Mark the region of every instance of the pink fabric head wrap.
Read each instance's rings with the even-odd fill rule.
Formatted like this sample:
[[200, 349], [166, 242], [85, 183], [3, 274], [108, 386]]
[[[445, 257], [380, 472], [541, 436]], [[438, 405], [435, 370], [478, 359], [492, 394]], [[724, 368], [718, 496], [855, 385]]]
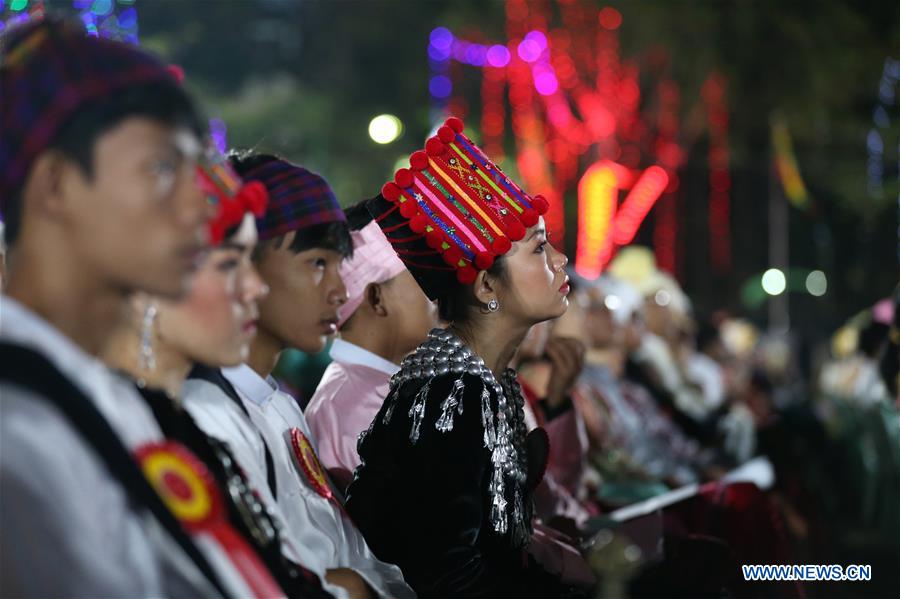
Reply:
[[377, 222], [373, 221], [358, 231], [353, 231], [351, 235], [353, 242], [353, 257], [342, 263], [340, 273], [348, 292], [349, 299], [339, 310], [339, 328], [349, 319], [362, 302], [365, 289], [369, 283], [384, 283], [407, 269], [385, 237]]

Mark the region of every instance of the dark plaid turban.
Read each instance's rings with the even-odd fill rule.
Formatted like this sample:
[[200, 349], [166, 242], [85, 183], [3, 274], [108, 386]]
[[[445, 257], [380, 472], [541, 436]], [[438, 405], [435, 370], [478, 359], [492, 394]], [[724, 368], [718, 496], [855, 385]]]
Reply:
[[88, 36], [78, 25], [50, 17], [27, 23], [8, 32], [0, 39], [0, 212], [13, 191], [22, 185], [35, 158], [52, 142], [71, 117], [87, 104], [129, 87], [149, 84], [180, 85], [163, 62], [136, 48], [120, 42]]
[[346, 221], [346, 217], [328, 183], [320, 176], [301, 167], [280, 159], [276, 159], [257, 166], [243, 173], [242, 177], [245, 182], [258, 181], [264, 184], [269, 194], [269, 203], [264, 216], [257, 218], [258, 240], [263, 241], [316, 225], [339, 221]]

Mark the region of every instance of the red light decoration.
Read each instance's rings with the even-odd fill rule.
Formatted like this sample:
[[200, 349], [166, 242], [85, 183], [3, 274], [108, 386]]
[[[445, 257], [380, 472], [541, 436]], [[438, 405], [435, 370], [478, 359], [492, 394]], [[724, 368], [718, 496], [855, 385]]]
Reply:
[[[650, 209], [669, 184], [669, 178], [665, 170], [658, 166], [651, 166], [638, 177], [636, 183], [634, 174], [625, 166], [608, 160], [601, 160], [590, 167], [581, 179], [578, 186], [579, 208], [579, 221], [576, 254], [576, 272], [589, 279], [597, 278], [611, 258], [616, 247], [630, 243]], [[618, 205], [619, 190], [631, 188], [620, 209]]]
[[[678, 88], [670, 78], [662, 77], [658, 85], [659, 108], [657, 122], [656, 152], [661, 164], [670, 170], [670, 181], [663, 195], [657, 202], [654, 208], [654, 216], [653, 245], [657, 263], [660, 269], [677, 275], [676, 251], [678, 239], [678, 217], [676, 209], [677, 193], [679, 182], [675, 170], [684, 160], [684, 152], [675, 141], [678, 137], [679, 125], [678, 113], [680, 102], [680, 94]], [[664, 62], [664, 57], [660, 56], [660, 62]]]
[[505, 123], [505, 109], [504, 94], [506, 86], [505, 68], [487, 67], [484, 71], [481, 94], [482, 98], [482, 112], [481, 127], [483, 138], [483, 146], [485, 150], [497, 163], [501, 163], [504, 157], [503, 142]]
[[600, 24], [604, 29], [611, 30], [615, 30], [619, 28], [622, 22], [622, 16], [620, 12], [611, 7], [605, 7], [599, 11], [599, 20]]
[[610, 230], [617, 206], [617, 197], [620, 181], [612, 162], [602, 161], [590, 167], [581, 179], [578, 186], [579, 206], [579, 221], [575, 268], [577, 273], [586, 278], [593, 279], [597, 278], [612, 255], [612, 238]]
[[640, 225], [653, 205], [667, 187], [669, 178], [664, 169], [658, 166], [652, 166], [646, 169], [630, 191], [616, 217], [612, 233], [612, 242], [619, 246], [626, 245], [632, 241]]
[[[434, 65], [447, 54], [453, 65], [443, 70], [455, 83], [460, 66], [482, 68], [480, 120], [483, 147], [501, 163], [508, 127], [516, 146], [508, 149], [523, 182], [531, 193], [545, 195], [551, 207], [545, 217], [548, 232], [557, 237], [564, 236], [565, 214], [563, 203], [566, 192], [576, 187], [579, 197], [576, 269], [583, 274], [599, 273], [619, 244], [633, 241], [649, 210], [663, 197], [667, 210], [655, 223], [653, 239], [661, 265], [674, 272], [677, 234], [674, 194], [678, 187], [677, 173], [687, 157], [679, 142], [679, 91], [662, 67], [650, 75], [661, 81], [650, 98], [641, 86], [638, 61], [621, 59], [618, 32], [623, 22], [622, 14], [613, 7], [594, 8], [576, 0], [558, 0], [557, 7], [548, 2], [506, 1], [506, 43], [490, 42], [473, 33], [478, 42], [460, 39], [444, 27], [434, 29], [428, 53]], [[727, 166], [727, 113], [723, 125], [724, 101], [722, 93], [716, 101], [707, 104], [711, 130], [715, 119], [717, 142], [709, 157], [724, 155]], [[619, 209], [617, 189], [630, 189], [618, 173], [636, 170], [649, 163], [659, 165], [646, 171]], [[468, 109], [456, 96], [447, 104], [435, 103], [438, 109]], [[665, 52], [651, 50], [649, 64], [666, 64]], [[584, 157], [589, 154], [597, 160], [584, 176], [580, 176]], [[549, 26], [558, 7], [560, 26]], [[715, 181], [720, 195], [723, 176], [717, 171]], [[616, 182], [610, 188], [610, 173], [616, 174]], [[722, 218], [720, 214], [716, 221], [720, 233]], [[721, 195], [716, 198], [721, 213]]]
[[709, 203], [708, 212], [709, 234], [709, 251], [712, 270], [717, 274], [727, 273], [731, 267], [730, 197], [731, 179], [729, 171], [728, 130], [728, 113], [725, 101], [726, 82], [722, 74], [714, 73], [708, 77], [703, 85], [701, 92], [706, 107], [709, 136], [708, 162], [709, 166]]

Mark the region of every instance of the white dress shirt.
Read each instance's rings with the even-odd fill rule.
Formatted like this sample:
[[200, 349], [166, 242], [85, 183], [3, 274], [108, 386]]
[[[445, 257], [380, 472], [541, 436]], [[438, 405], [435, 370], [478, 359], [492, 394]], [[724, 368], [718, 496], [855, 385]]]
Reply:
[[183, 388], [183, 406], [190, 414], [199, 428], [208, 436], [227, 444], [231, 453], [243, 472], [249, 485], [255, 492], [280, 530], [282, 554], [288, 559], [312, 572], [318, 576], [323, 588], [339, 599], [348, 597], [344, 589], [330, 584], [325, 580], [326, 566], [318, 557], [314, 547], [307, 547], [297, 542], [291, 530], [287, 527], [286, 520], [268, 485], [264, 444], [259, 432], [241, 408], [216, 385], [205, 380], [188, 379]]
[[[110, 474], [103, 460], [57, 408], [28, 389], [0, 382], [0, 567], [0, 596], [80, 596], [87, 597], [216, 596], [218, 592], [152, 514], [134, 505], [126, 490]], [[162, 439], [162, 434], [147, 406], [127, 382], [113, 375], [105, 366], [27, 308], [7, 296], [0, 296], [0, 339], [38, 351], [91, 400], [129, 449]], [[206, 553], [214, 568], [217, 556]]]
[[288, 436], [290, 430], [296, 427], [308, 438], [314, 450], [316, 442], [298, 405], [291, 396], [280, 391], [273, 378], [263, 379], [246, 364], [237, 367], [223, 370], [224, 377], [234, 386], [272, 454], [276, 476], [278, 503], [294, 538], [301, 547], [313, 550], [307, 559], [314, 559], [326, 569], [349, 568], [357, 572], [380, 596], [394, 598], [413, 597], [414, 593], [405, 582], [398, 567], [381, 562], [372, 554], [359, 530], [353, 525], [336, 498], [328, 499], [319, 494], [295, 464]]

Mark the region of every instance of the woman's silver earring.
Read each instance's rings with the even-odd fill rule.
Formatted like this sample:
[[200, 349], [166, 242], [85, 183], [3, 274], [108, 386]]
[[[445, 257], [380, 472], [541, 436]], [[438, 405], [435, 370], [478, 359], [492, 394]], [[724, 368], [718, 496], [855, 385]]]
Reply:
[[153, 329], [157, 314], [157, 307], [152, 303], [147, 306], [142, 320], [140, 346], [140, 366], [143, 371], [153, 371], [156, 367], [156, 360], [152, 345]]
[[489, 312], [497, 312], [500, 308], [500, 304], [498, 300], [494, 298], [493, 298], [487, 303], [487, 308]]

